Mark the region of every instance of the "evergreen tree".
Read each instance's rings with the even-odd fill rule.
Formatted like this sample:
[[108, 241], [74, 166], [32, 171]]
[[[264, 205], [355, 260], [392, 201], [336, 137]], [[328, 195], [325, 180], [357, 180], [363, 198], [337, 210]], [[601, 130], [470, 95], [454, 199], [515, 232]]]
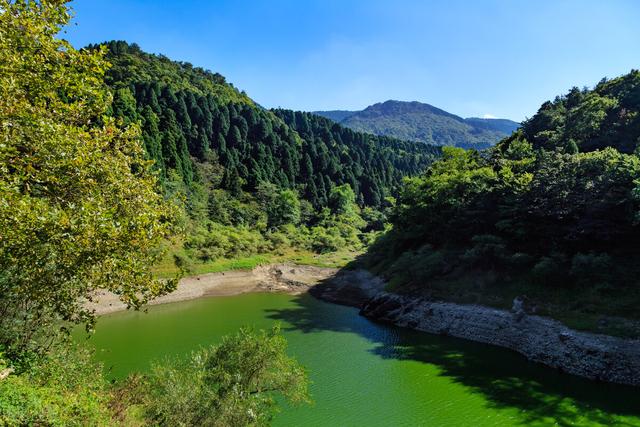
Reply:
[[156, 160], [156, 167], [165, 177], [168, 169], [175, 170], [185, 186], [185, 191], [195, 197], [202, 179], [194, 168], [194, 162], [206, 162], [207, 152], [212, 151], [225, 169], [221, 186], [236, 195], [256, 187], [265, 178], [283, 189], [300, 188], [304, 197], [308, 197], [316, 208], [326, 205], [329, 191], [335, 186], [349, 184], [364, 204], [379, 205], [386, 196], [397, 191], [403, 176], [417, 174], [439, 154], [438, 149], [427, 145], [362, 134], [343, 128], [328, 120], [311, 114], [284, 110], [267, 111], [257, 107], [247, 98], [228, 85], [221, 76], [191, 66], [144, 53], [137, 47], [121, 42], [108, 42], [108, 58], [113, 66], [108, 72], [106, 80], [116, 91], [113, 113], [128, 123], [140, 122], [143, 127], [143, 137], [148, 157]]

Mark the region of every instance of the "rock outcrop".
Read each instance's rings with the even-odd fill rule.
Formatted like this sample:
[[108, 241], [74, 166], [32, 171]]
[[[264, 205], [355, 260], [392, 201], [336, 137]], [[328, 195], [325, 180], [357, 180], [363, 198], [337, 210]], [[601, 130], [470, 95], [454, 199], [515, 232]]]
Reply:
[[372, 298], [384, 291], [385, 284], [383, 280], [365, 270], [342, 270], [308, 290], [316, 298], [332, 303], [351, 306], [359, 308]]

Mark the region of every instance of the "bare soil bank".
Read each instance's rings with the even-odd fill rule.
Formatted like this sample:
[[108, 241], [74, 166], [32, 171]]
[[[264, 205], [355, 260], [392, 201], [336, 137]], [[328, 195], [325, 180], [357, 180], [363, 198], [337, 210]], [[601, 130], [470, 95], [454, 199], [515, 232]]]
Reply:
[[[192, 277], [183, 278], [174, 292], [150, 301], [149, 305], [162, 304], [212, 296], [229, 296], [252, 292], [279, 292], [293, 294], [297, 294], [305, 292], [312, 286], [335, 275], [338, 269], [288, 264], [278, 264], [276, 265], [261, 266], [251, 270], [240, 270], [205, 274]], [[87, 307], [94, 310], [97, 315], [101, 315], [119, 311], [126, 310], [126, 305], [119, 300], [118, 296], [109, 292], [103, 291], [97, 293], [94, 297], [94, 302], [88, 303]]]

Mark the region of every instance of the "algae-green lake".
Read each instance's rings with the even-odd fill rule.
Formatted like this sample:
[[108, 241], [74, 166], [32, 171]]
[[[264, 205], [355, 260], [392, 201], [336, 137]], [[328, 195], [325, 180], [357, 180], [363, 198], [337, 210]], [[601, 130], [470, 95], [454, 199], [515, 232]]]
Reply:
[[112, 378], [121, 378], [134, 371], [145, 371], [152, 360], [171, 355], [184, 355], [201, 346], [217, 342], [220, 338], [244, 325], [266, 328], [279, 321], [289, 343], [289, 353], [305, 365], [310, 374], [313, 406], [286, 407], [275, 417], [274, 426], [518, 426], [575, 426], [608, 425], [640, 426], [640, 391], [633, 388], [593, 382], [554, 371], [529, 362], [511, 351], [452, 338], [431, 335], [375, 323], [358, 315], [356, 309], [321, 302], [308, 295], [247, 294], [233, 297], [210, 298], [150, 307], [148, 313], [124, 312], [100, 317], [95, 334], [89, 340]]

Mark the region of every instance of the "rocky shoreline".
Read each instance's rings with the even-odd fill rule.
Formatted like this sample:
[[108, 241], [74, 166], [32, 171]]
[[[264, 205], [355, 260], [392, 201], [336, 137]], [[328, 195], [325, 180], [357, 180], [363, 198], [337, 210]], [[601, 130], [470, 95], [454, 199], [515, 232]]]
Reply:
[[312, 295], [329, 302], [359, 307], [361, 315], [375, 320], [430, 333], [451, 336], [506, 348], [520, 353], [529, 360], [572, 374], [596, 380], [635, 386], [640, 386], [640, 340], [631, 340], [573, 330], [554, 320], [525, 312], [521, 300], [514, 301], [514, 308], [510, 311], [475, 305], [466, 305], [435, 301], [384, 292], [382, 280], [364, 271], [345, 271], [309, 290]]

